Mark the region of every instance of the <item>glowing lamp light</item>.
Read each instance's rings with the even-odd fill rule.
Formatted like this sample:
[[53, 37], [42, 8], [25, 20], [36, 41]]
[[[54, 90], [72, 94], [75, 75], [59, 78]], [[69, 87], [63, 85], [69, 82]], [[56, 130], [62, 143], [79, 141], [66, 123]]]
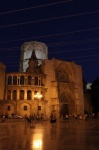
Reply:
[[38, 134], [33, 134], [33, 136], [32, 143], [33, 141], [32, 146], [33, 150], [42, 150], [43, 148], [42, 134], [40, 134], [36, 133]]
[[42, 140], [40, 139], [36, 140], [34, 140], [33, 144], [33, 148], [37, 149], [41, 149], [42, 147]]
[[34, 98], [41, 99], [42, 97], [43, 96], [39, 93], [36, 93], [34, 96]]

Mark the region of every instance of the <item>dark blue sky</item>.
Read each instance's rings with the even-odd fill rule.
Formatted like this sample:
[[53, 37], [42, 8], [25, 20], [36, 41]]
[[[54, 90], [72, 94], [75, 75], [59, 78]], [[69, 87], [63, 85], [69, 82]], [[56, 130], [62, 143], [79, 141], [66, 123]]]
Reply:
[[45, 43], [48, 47], [48, 58], [50, 59], [54, 57], [57, 59], [68, 61], [73, 61], [78, 64], [82, 66], [84, 79], [88, 82], [93, 82], [99, 75], [99, 62], [98, 64], [99, 56], [99, 1], [97, 0], [40, 0], [0, 0], [0, 61], [6, 64], [7, 67], [6, 72], [18, 72], [19, 70], [20, 48], [23, 43], [31, 41], [36, 41]]

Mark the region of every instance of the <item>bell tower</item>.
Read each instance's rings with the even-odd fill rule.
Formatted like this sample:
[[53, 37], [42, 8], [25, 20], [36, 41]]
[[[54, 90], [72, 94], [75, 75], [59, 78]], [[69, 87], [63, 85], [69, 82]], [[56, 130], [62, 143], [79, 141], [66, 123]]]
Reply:
[[31, 57], [29, 60], [28, 65], [29, 63], [29, 67], [26, 69], [26, 73], [27, 72], [35, 73], [35, 71], [38, 66], [38, 62], [37, 58], [35, 54], [35, 51], [33, 50]]
[[29, 66], [29, 63], [28, 63], [33, 51], [33, 49], [38, 60], [38, 65], [41, 65], [42, 64], [42, 60], [47, 59], [48, 59], [48, 48], [45, 43], [43, 43], [35, 41], [31, 41], [29, 42], [25, 42], [21, 47], [20, 63], [19, 73], [20, 72], [26, 72], [26, 70]]

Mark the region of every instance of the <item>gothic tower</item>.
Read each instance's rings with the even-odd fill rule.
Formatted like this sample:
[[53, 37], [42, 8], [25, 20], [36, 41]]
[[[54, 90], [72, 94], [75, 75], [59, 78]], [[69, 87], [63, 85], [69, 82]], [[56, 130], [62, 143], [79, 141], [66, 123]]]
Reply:
[[30, 58], [32, 54], [33, 49], [35, 53], [38, 60], [38, 65], [42, 64], [42, 60], [47, 59], [48, 59], [48, 46], [47, 48], [46, 44], [40, 42], [34, 41], [30, 41], [32, 42], [25, 42], [21, 47], [20, 63], [20, 66], [19, 71], [22, 72], [26, 72], [27, 67], [28, 69], [29, 64], [28, 63]]

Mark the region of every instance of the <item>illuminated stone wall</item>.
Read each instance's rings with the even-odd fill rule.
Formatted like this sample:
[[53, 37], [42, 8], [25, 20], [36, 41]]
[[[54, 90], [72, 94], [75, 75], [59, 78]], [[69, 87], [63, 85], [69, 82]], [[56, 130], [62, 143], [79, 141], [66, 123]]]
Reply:
[[51, 109], [47, 109], [47, 114], [50, 114], [51, 111], [55, 111], [57, 114], [57, 116], [59, 116], [60, 110], [61, 105], [67, 104], [68, 106], [68, 114], [84, 114], [84, 103], [83, 90], [82, 73], [82, 68], [81, 66], [76, 64], [73, 62], [68, 62], [55, 59], [51, 59], [53, 60], [44, 60], [43, 63], [43, 68], [44, 72], [46, 75], [46, 86], [47, 92], [45, 96], [45, 98], [48, 102], [48, 108], [50, 108]]

